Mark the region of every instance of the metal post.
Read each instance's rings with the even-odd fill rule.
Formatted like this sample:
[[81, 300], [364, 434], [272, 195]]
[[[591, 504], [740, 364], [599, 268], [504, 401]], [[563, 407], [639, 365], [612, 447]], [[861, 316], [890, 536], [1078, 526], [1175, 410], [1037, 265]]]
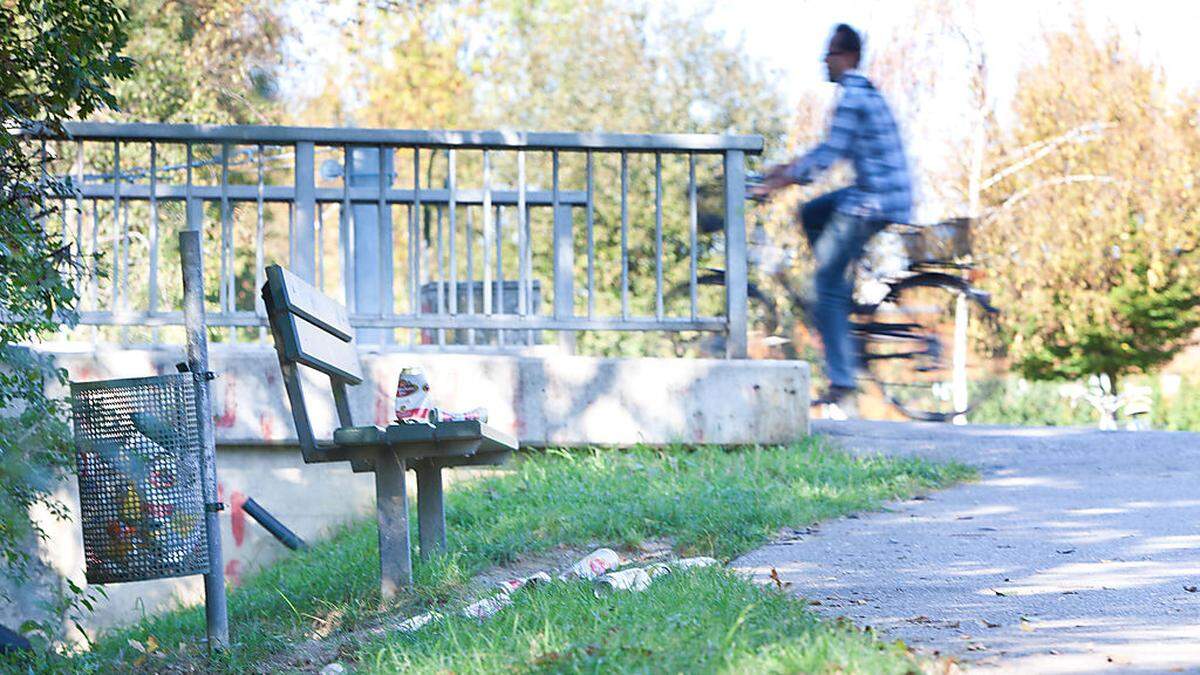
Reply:
[[289, 263], [292, 272], [309, 283], [315, 283], [315, 258], [316, 252], [315, 229], [315, 216], [316, 204], [315, 197], [314, 142], [296, 142], [295, 147], [294, 184], [294, 209], [295, 215], [290, 240], [291, 244]]
[[[952, 392], [952, 402], [956, 411], [966, 410], [968, 403], [968, 386], [966, 369], [967, 351], [968, 305], [965, 293], [960, 293], [956, 299], [955, 320], [955, 333], [953, 359]], [[963, 425], [967, 422], [965, 415], [959, 414], [953, 417], [953, 423], [957, 425]]]
[[747, 329], [747, 247], [744, 217], [745, 179], [743, 150], [730, 150], [725, 153], [724, 162], [725, 192], [725, 227], [726, 243], [725, 247], [726, 267], [726, 317], [728, 324], [728, 336], [726, 351], [726, 358], [746, 358], [748, 346]]
[[[393, 183], [392, 148], [362, 147], [354, 147], [348, 154], [345, 171], [347, 187], [375, 188], [379, 193], [374, 203], [361, 202], [351, 204], [352, 222], [346, 224], [353, 229], [351, 239], [354, 250], [346, 252], [347, 259], [353, 260], [353, 268], [348, 274], [352, 281], [348, 290], [353, 294], [352, 303], [357, 313], [381, 317], [390, 311], [392, 300], [391, 232], [392, 228], [390, 207], [386, 203], [385, 189]], [[356, 339], [361, 344], [382, 344], [390, 341], [391, 331], [385, 328], [358, 329]]]
[[202, 491], [205, 504], [205, 522], [208, 550], [208, 571], [204, 576], [207, 634], [210, 652], [225, 649], [229, 643], [227, 609], [224, 580], [224, 569], [218, 513], [219, 508], [217, 487], [213, 420], [208, 381], [208, 349], [204, 314], [203, 259], [200, 230], [190, 229], [179, 232], [180, 257], [183, 272], [185, 325], [188, 365], [196, 383], [196, 404], [202, 456]]

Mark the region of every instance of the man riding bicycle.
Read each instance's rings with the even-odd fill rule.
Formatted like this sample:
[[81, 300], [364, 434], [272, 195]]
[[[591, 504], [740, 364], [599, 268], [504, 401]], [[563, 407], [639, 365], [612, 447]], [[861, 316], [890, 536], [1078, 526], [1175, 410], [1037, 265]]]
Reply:
[[841, 93], [826, 140], [792, 162], [771, 167], [753, 196], [766, 197], [790, 184], [807, 184], [842, 158], [851, 161], [856, 177], [854, 185], [816, 198], [800, 208], [800, 219], [816, 262], [815, 286], [817, 297], [814, 321], [824, 343], [826, 370], [830, 386], [813, 404], [832, 404], [844, 408], [853, 405], [857, 390], [855, 372], [862, 363], [850, 335], [853, 282], [848, 272], [862, 255], [867, 241], [888, 223], [908, 223], [911, 217], [912, 187], [904, 148], [892, 113], [881, 93], [857, 70], [862, 54], [861, 36], [847, 24], [838, 24], [832, 33], [825, 58], [829, 80], [840, 85]]

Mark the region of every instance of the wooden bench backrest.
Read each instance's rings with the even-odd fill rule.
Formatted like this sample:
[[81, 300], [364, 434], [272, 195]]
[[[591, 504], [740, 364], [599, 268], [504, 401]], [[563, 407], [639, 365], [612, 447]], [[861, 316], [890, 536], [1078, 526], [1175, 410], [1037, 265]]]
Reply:
[[262, 293], [293, 414], [301, 447], [306, 453], [316, 449], [296, 366], [303, 365], [329, 375], [341, 427], [353, 426], [346, 393], [346, 385], [356, 385], [364, 381], [351, 327], [344, 307], [295, 275], [278, 265], [266, 267], [266, 280]]

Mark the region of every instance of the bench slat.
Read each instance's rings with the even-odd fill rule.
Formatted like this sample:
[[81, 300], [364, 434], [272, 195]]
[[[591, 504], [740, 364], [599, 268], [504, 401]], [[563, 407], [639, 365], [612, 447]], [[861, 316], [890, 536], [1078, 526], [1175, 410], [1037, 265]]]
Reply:
[[297, 276], [279, 265], [271, 265], [266, 270], [269, 284], [274, 281], [283, 292], [282, 298], [288, 311], [301, 317], [334, 335], [343, 341], [348, 342], [353, 340], [353, 330], [349, 322], [347, 312], [343, 306]]
[[285, 320], [291, 335], [285, 335], [288, 359], [329, 374], [339, 376], [349, 383], [358, 384], [364, 381], [354, 342], [344, 342], [334, 335], [303, 319], [290, 314]]

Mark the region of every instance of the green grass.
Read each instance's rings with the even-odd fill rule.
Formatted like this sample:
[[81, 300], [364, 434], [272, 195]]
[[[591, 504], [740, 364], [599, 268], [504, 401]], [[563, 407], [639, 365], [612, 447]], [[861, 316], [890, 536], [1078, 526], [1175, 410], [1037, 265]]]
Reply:
[[[485, 568], [554, 546], [632, 546], [648, 539], [668, 539], [680, 553], [729, 558], [768, 541], [782, 526], [801, 526], [970, 477], [970, 468], [905, 459], [854, 458], [813, 439], [789, 448], [699, 449], [555, 452], [524, 455], [509, 471], [447, 494], [449, 554], [428, 565], [417, 563], [415, 589], [402, 594], [389, 611], [406, 615], [459, 602], [471, 577]], [[877, 645], [858, 634], [819, 626], [799, 602], [765, 593], [723, 573], [714, 571], [669, 578], [645, 594], [598, 601], [579, 588], [558, 586], [532, 593], [480, 629], [478, 643], [459, 644], [452, 623], [413, 637], [388, 637], [392, 645], [372, 643], [344, 656], [384, 670], [417, 665], [438, 670], [437, 661], [401, 662], [431, 649], [429, 658], [459, 659], [453, 670], [488, 670], [504, 661], [535, 669], [607, 669], [596, 658], [634, 670], [658, 665], [667, 650], [702, 670], [736, 669], [749, 658], [764, 668], [826, 657], [844, 665], [858, 663], [856, 654], [877, 654]], [[248, 671], [317, 630], [352, 631], [380, 618], [375, 524], [369, 521], [347, 528], [306, 553], [296, 554], [256, 574], [229, 595], [232, 648], [212, 664], [204, 661], [196, 640], [205, 633], [202, 609], [186, 608], [147, 617], [133, 627], [103, 635], [91, 651], [68, 660], [44, 656], [34, 670], [106, 671], [137, 656], [127, 641], [155, 638], [165, 655], [149, 660], [147, 666], [192, 665], [228, 672]], [[777, 626], [734, 633], [729, 645], [720, 640], [744, 610], [743, 626]], [[641, 656], [613, 646], [642, 640], [657, 657]], [[548, 644], [547, 651], [575, 654], [542, 662], [534, 638]], [[695, 624], [685, 632], [672, 627], [676, 613]], [[484, 652], [496, 652], [494, 661], [480, 661]], [[600, 645], [598, 654], [587, 654], [592, 643]], [[400, 646], [415, 639], [412, 650]]]
[[[979, 383], [973, 396], [978, 397], [979, 403], [969, 415], [971, 422], [981, 424], [1006, 424], [1026, 426], [1075, 426], [1096, 427], [1099, 415], [1090, 404], [1081, 400], [1074, 405], [1060, 393], [1062, 387], [1070, 383], [1066, 381], [1028, 381], [1013, 376]], [[1175, 390], [1164, 391], [1162, 377], [1146, 375], [1130, 375], [1119, 382], [1121, 388], [1148, 386], [1153, 403], [1149, 423], [1152, 429], [1178, 431], [1200, 431], [1200, 379], [1194, 377], [1181, 377]], [[1123, 425], [1129, 421], [1123, 414], [1118, 414], [1118, 422]]]

